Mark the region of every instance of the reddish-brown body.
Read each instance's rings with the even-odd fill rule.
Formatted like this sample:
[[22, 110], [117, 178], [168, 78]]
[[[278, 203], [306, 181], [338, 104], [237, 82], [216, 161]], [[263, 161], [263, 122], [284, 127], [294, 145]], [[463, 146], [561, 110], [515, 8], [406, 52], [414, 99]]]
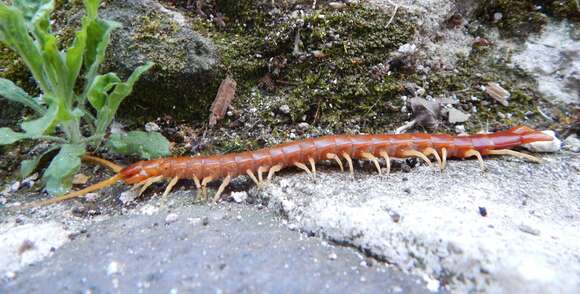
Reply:
[[138, 162], [122, 170], [120, 174], [122, 179], [128, 184], [135, 184], [152, 177], [161, 176], [166, 178], [197, 179], [210, 178], [214, 180], [228, 176], [233, 177], [244, 174], [248, 171], [256, 172], [260, 168], [267, 170], [276, 165], [283, 167], [292, 166], [298, 163], [305, 163], [312, 159], [316, 162], [323, 160], [328, 160], [327, 154], [346, 154], [352, 158], [363, 159], [365, 154], [371, 154], [376, 157], [381, 157], [381, 151], [386, 151], [390, 157], [406, 157], [404, 151], [414, 150], [422, 152], [428, 148], [432, 148], [438, 153], [442, 153], [442, 148], [446, 149], [447, 157], [454, 158], [464, 158], [469, 150], [476, 150], [482, 155], [488, 155], [490, 150], [501, 149], [510, 149], [520, 145], [537, 141], [551, 141], [552, 137], [526, 127], [516, 127], [508, 130], [490, 134], [480, 134], [465, 136], [452, 136], [444, 134], [433, 134], [417, 133], [411, 134], [351, 135], [334, 135], [285, 143], [268, 148], [245, 152], [210, 156], [178, 157], [165, 158]]

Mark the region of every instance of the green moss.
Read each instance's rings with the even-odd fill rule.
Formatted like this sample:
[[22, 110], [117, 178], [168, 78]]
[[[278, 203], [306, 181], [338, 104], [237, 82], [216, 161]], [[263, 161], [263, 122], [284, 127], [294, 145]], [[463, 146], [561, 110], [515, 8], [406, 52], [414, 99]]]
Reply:
[[[534, 82], [533, 78], [521, 70], [507, 66], [509, 62], [504, 58], [497, 58], [497, 56], [508, 56], [507, 52], [500, 53], [484, 48], [474, 48], [469, 56], [463, 56], [457, 64], [456, 71], [448, 74], [440, 73], [430, 76], [426, 84], [417, 77], [414, 78], [417, 83], [423, 86], [427, 92], [434, 96], [455, 96], [460, 103], [454, 106], [474, 115], [465, 123], [466, 131], [471, 132], [477, 132], [483, 129], [492, 128], [500, 128], [511, 125], [529, 123], [528, 116], [537, 112], [538, 95], [533, 89]], [[479, 87], [490, 82], [499, 83], [511, 93], [508, 106], [504, 106], [490, 98]], [[474, 107], [478, 111], [474, 113], [470, 112]], [[472, 97], [478, 98], [474, 101]]]
[[[391, 15], [364, 5], [349, 5], [346, 9], [336, 10], [324, 7], [303, 17], [284, 17], [284, 11], [272, 17], [265, 15], [259, 4], [249, 9], [233, 9], [230, 13], [244, 11], [233, 16], [225, 13], [236, 25], [229, 24], [224, 31], [217, 30], [207, 21], [197, 21], [194, 27], [212, 39], [220, 51], [223, 72], [234, 76], [238, 83], [235, 105], [241, 109], [257, 108], [262, 120], [271, 127], [290, 122], [270, 114], [286, 103], [291, 108], [290, 123], [304, 120], [339, 132], [351, 124], [363, 125], [363, 130], [387, 130], [400, 122], [399, 114], [386, 105], [401, 103], [395, 96], [401, 93], [403, 88], [397, 76], [375, 79], [371, 73], [372, 67], [389, 59], [392, 53], [401, 45], [409, 41], [414, 33], [413, 25], [404, 21], [406, 13], [399, 11], [399, 16], [389, 24]], [[257, 91], [256, 87], [269, 72], [274, 80], [275, 86], [273, 91]], [[300, 53], [294, 52], [294, 42], [296, 34], [300, 34]], [[272, 73], [272, 61], [282, 64], [276, 73]], [[324, 58], [314, 57], [313, 51], [323, 51]]]
[[[489, 1], [483, 0], [479, 6], [477, 14], [484, 20], [497, 26], [504, 37], [518, 37], [525, 38], [529, 33], [538, 32], [543, 28], [547, 21], [546, 15], [536, 9], [536, 1], [526, 0], [495, 0]], [[494, 18], [498, 15], [502, 16], [498, 19]]]
[[[524, 38], [531, 33], [538, 32], [544, 27], [547, 22], [547, 16], [551, 16], [557, 19], [566, 19], [576, 21], [580, 20], [580, 8], [577, 0], [495, 0], [489, 1], [485, 0], [480, 2], [477, 12], [478, 16], [485, 21], [495, 24], [500, 30], [504, 37], [509, 37]], [[495, 13], [500, 13], [502, 17], [498, 20], [494, 19]]]
[[580, 8], [578, 0], [556, 0], [549, 4], [548, 8], [555, 17], [562, 19], [569, 19], [575, 21], [580, 21]]

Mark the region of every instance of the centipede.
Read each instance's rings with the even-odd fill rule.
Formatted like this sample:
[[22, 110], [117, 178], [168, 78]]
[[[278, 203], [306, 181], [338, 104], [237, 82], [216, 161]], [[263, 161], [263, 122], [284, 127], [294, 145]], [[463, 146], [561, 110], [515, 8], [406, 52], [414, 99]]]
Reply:
[[[125, 167], [97, 157], [87, 156], [83, 159], [97, 162], [110, 168], [116, 173], [114, 176], [83, 189], [42, 201], [36, 204], [46, 205], [85, 195], [120, 182], [131, 186], [141, 194], [155, 182], [169, 181], [162, 195], [163, 199], [168, 195], [179, 180], [193, 180], [197, 189], [208, 201], [217, 202], [233, 178], [240, 176], [248, 176], [256, 185], [260, 186], [270, 181], [275, 174], [285, 168], [295, 167], [306, 172], [312, 177], [316, 177], [316, 164], [322, 161], [335, 162], [342, 172], [347, 167], [351, 176], [354, 172], [353, 160], [371, 161], [379, 174], [389, 174], [391, 170], [391, 159], [396, 158], [404, 158], [415, 157], [431, 166], [435, 160], [440, 170], [444, 170], [448, 159], [476, 158], [484, 170], [483, 156], [498, 155], [516, 156], [539, 164], [541, 159], [532, 155], [514, 150], [522, 145], [537, 142], [552, 141], [554, 137], [537, 130], [524, 126], [517, 126], [506, 130], [493, 133], [456, 136], [445, 134], [412, 133], [394, 134], [331, 135], [294, 141], [257, 150], [208, 156], [171, 157], [140, 161]], [[207, 199], [206, 188], [209, 182], [221, 180], [219, 187], [212, 199]], [[381, 169], [381, 160], [385, 166]]]

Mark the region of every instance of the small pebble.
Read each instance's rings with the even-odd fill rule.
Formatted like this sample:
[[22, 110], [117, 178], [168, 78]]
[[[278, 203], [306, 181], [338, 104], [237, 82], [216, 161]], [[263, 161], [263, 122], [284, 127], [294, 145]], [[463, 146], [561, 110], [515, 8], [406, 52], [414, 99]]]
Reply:
[[121, 266], [118, 262], [114, 261], [111, 261], [107, 268], [107, 274], [109, 275], [113, 275], [117, 274], [121, 272]]
[[391, 211], [390, 214], [390, 216], [392, 220], [394, 223], [398, 223], [399, 222], [401, 217], [400, 214], [394, 211]]
[[337, 255], [337, 254], [333, 252], [329, 254], [328, 258], [331, 260], [336, 260], [338, 256]]
[[231, 196], [236, 203], [241, 203], [245, 201], [248, 197], [248, 196], [247, 192], [243, 191], [239, 192], [233, 192], [232, 191]]
[[12, 271], [9, 271], [5, 273], [5, 277], [8, 279], [14, 279], [16, 276], [16, 272]]
[[19, 190], [21, 186], [21, 185], [20, 181], [17, 181], [13, 183], [10, 187], [9, 192], [15, 192]]
[[487, 211], [485, 207], [479, 207], [478, 210], [479, 210], [479, 214], [483, 217], [486, 217], [487, 215]]
[[208, 217], [204, 217], [202, 220], [202, 224], [205, 226], [209, 225], [209, 219]]
[[346, 4], [341, 2], [329, 2], [328, 4], [331, 8], [335, 9], [339, 10], [337, 9], [342, 9], [346, 7]]
[[145, 130], [148, 132], [156, 132], [161, 130], [161, 128], [154, 122], [149, 122], [145, 124]]
[[281, 106], [280, 106], [279, 110], [281, 110], [279, 111], [285, 114], [289, 114], [291, 110], [289, 106], [285, 104]]
[[173, 223], [177, 221], [179, 216], [175, 213], [171, 213], [167, 215], [165, 219], [165, 223], [168, 224], [169, 224]]
[[523, 224], [522, 224], [518, 227], [520, 231], [533, 235], [537, 236], [540, 235], [540, 230], [537, 229], [527, 225]]
[[305, 122], [302, 122], [298, 124], [298, 128], [302, 130], [306, 130], [308, 129], [310, 125], [309, 124]]
[[412, 193], [411, 192], [411, 189], [409, 188], [405, 188], [402, 190], [408, 194]]

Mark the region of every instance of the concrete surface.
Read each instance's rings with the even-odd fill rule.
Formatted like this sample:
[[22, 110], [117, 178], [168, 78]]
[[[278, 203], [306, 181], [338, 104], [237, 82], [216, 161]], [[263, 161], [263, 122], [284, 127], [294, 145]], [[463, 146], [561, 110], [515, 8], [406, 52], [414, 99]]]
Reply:
[[[177, 209], [159, 209], [157, 200], [150, 200], [121, 214], [94, 220], [84, 225], [78, 224], [71, 226], [70, 214], [61, 211], [70, 231], [70, 241], [58, 249], [42, 262], [32, 264], [19, 270], [5, 273], [0, 283], [0, 293], [213, 293], [334, 293], [338, 292], [359, 293], [379, 292], [384, 293], [428, 293], [423, 278], [405, 274], [389, 266], [362, 255], [351, 248], [333, 245], [317, 237], [309, 237], [300, 232], [288, 230], [280, 218], [259, 206], [226, 203], [218, 206], [191, 205], [192, 192], [176, 192], [170, 202]], [[38, 250], [37, 246], [31, 246], [30, 253]], [[18, 250], [20, 244], [13, 244], [13, 249]], [[52, 210], [60, 211], [64, 204]], [[16, 227], [32, 226], [26, 223]]]
[[269, 199], [269, 206], [287, 216], [290, 226], [318, 235], [333, 241], [358, 247], [361, 251], [395, 265], [405, 271], [437, 279], [440, 286], [455, 292], [522, 293], [580, 293], [580, 159], [576, 153], [561, 153], [557, 155], [546, 155], [544, 164], [529, 163], [516, 158], [504, 157], [484, 160], [488, 171], [482, 173], [476, 160], [451, 161], [444, 172], [422, 165], [406, 173], [399, 170], [388, 176], [379, 176], [368, 163], [363, 173], [359, 167], [354, 181], [333, 169], [320, 172], [315, 183], [305, 174], [299, 173], [277, 177], [275, 183], [256, 193], [261, 197]]
[[[105, 189], [98, 198], [86, 201], [76, 200], [19, 214], [0, 212], [0, 240], [13, 240], [0, 243], [0, 265], [6, 265], [0, 279], [0, 293], [77, 292], [271, 292], [402, 292], [563, 293], [580, 293], [580, 160], [577, 153], [565, 151], [552, 155], [544, 155], [544, 163], [536, 164], [509, 157], [487, 158], [485, 162], [487, 170], [483, 173], [475, 160], [451, 160], [444, 172], [422, 165], [417, 165], [415, 160], [395, 161], [391, 175], [379, 176], [369, 163], [356, 163], [354, 180], [330, 163], [317, 165], [317, 181], [292, 168], [278, 173], [273, 182], [261, 188], [251, 185], [249, 179], [237, 178], [226, 193], [229, 202], [213, 206], [191, 204], [195, 193], [191, 183], [180, 186], [172, 193], [167, 207], [160, 209], [158, 197], [147, 200], [138, 200], [136, 205], [124, 208], [117, 199], [125, 186]], [[9, 208], [16, 199], [7, 198]], [[160, 185], [152, 190], [163, 191]], [[67, 238], [63, 243], [63, 229]]]

